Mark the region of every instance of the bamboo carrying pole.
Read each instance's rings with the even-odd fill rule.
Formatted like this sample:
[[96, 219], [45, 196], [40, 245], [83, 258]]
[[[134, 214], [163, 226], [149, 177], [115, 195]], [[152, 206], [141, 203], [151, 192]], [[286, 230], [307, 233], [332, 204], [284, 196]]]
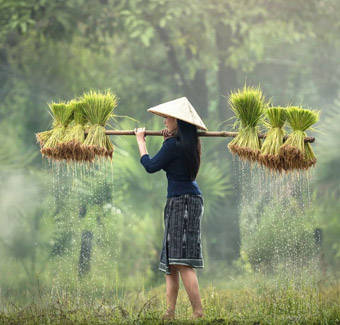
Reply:
[[[204, 131], [198, 131], [198, 136], [203, 137], [236, 137], [238, 133], [237, 132], [217, 131], [210, 131], [212, 132]], [[106, 135], [135, 135], [134, 131], [132, 130], [106, 130]], [[160, 131], [146, 130], [145, 133], [146, 136], [162, 136], [162, 132]], [[313, 143], [316, 139], [313, 137], [305, 137], [305, 143]], [[266, 134], [259, 134], [259, 138], [264, 139], [266, 136]], [[284, 142], [288, 137], [289, 136], [284, 136]], [[87, 134], [87, 132], [84, 133]]]

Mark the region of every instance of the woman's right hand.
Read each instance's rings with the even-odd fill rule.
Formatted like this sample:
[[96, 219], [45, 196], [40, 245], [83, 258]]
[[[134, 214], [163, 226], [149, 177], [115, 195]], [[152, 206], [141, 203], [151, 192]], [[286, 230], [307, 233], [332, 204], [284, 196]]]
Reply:
[[136, 136], [137, 142], [145, 142], [145, 127], [141, 128], [136, 128], [135, 127], [134, 132]]
[[141, 128], [136, 128], [135, 127], [134, 132], [136, 136], [137, 142], [139, 148], [140, 154], [141, 157], [146, 154], [148, 154], [146, 146], [145, 135], [145, 127]]

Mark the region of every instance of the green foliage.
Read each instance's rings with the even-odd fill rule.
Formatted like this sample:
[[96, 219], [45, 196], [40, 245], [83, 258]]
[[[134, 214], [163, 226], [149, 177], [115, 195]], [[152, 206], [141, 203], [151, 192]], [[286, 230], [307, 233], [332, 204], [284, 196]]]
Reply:
[[[166, 195], [166, 178], [160, 175], [161, 171], [156, 174], [147, 174], [140, 162], [140, 157], [136, 140], [134, 137], [126, 136], [114, 137], [114, 143], [117, 148], [116, 153], [116, 158], [113, 163], [113, 169], [116, 187], [116, 195], [122, 199], [122, 205], [118, 208], [131, 214], [136, 207], [130, 202], [138, 202], [138, 211], [141, 216], [153, 214], [162, 216], [162, 211], [165, 205]], [[150, 137], [146, 137], [147, 148], [151, 156], [155, 155], [162, 145], [162, 139], [159, 137]], [[154, 117], [148, 124], [147, 129], [158, 130], [162, 129], [162, 119], [158, 117]], [[135, 124], [129, 121], [123, 121], [119, 123], [119, 128], [128, 130], [136, 128]], [[150, 211], [150, 204], [153, 208], [153, 211]]]
[[22, 140], [8, 124], [6, 120], [0, 121], [0, 136], [6, 138], [6, 140], [0, 148], [0, 179], [9, 173], [15, 172], [19, 169], [29, 166], [37, 155], [37, 152], [23, 148], [22, 144]]
[[1, 20], [0, 45], [13, 35], [17, 34], [25, 36], [34, 30], [39, 33], [41, 38], [51, 38], [55, 40], [67, 39], [71, 40], [74, 34], [79, 33], [86, 34], [81, 26], [80, 21], [87, 21], [90, 28], [97, 23], [97, 19], [91, 17], [93, 14], [95, 18], [100, 12], [98, 5], [93, 3], [89, 4], [82, 0], [77, 0], [70, 2], [63, 2], [57, 1], [52, 3], [45, 0], [24, 1], [16, 0], [10, 1], [0, 0]]
[[209, 222], [214, 214], [216, 216], [216, 211], [223, 201], [225, 201], [230, 197], [231, 193], [231, 185], [228, 178], [227, 173], [230, 165], [226, 164], [222, 167], [217, 165], [216, 161], [209, 161], [202, 164], [199, 174], [197, 178], [197, 181], [204, 194], [205, 204], [205, 219]]
[[308, 192], [310, 179], [310, 175], [305, 174], [301, 175], [289, 174], [280, 175], [275, 173], [269, 177], [265, 175], [265, 171], [259, 171], [249, 173], [243, 172], [240, 180], [243, 185], [241, 209], [240, 214], [240, 225], [242, 244], [240, 249], [241, 253], [239, 261], [243, 269], [249, 272], [259, 272], [266, 275], [275, 273], [286, 275], [292, 274], [296, 276], [302, 269], [306, 268], [312, 273], [317, 269], [321, 252], [315, 241], [314, 234], [317, 225], [312, 203], [313, 201]]
[[[285, 202], [276, 202], [266, 206], [263, 212], [259, 218], [259, 221], [253, 234], [244, 237], [244, 242], [242, 249], [247, 254], [250, 263], [255, 270], [259, 270], [266, 273], [275, 272], [281, 272], [290, 268], [290, 272], [300, 272], [301, 267], [313, 262], [316, 255], [316, 249], [313, 236], [313, 231], [308, 220], [308, 216], [305, 216], [303, 212], [299, 213], [301, 209], [300, 205], [292, 199]], [[284, 210], [283, 206], [290, 206]]]
[[[48, 182], [52, 180], [47, 162], [41, 163], [32, 134], [49, 128], [49, 117], [45, 110], [45, 103], [73, 98], [90, 89], [114, 88], [120, 99], [120, 108], [125, 114], [145, 122], [147, 108], [170, 99], [186, 95], [203, 118], [211, 121], [210, 125], [215, 125], [229, 117], [222, 95], [243, 85], [245, 79], [256, 83], [261, 82], [261, 88], [281, 104], [293, 101], [302, 102], [311, 107], [323, 107], [326, 116], [331, 109], [340, 87], [340, 78], [337, 72], [340, 50], [339, 1], [250, 1], [183, 1], [175, 5], [170, 1], [92, 1], [78, 0], [69, 2], [37, 0], [29, 1], [0, 1], [0, 132], [4, 140], [0, 149], [1, 207], [1, 230], [13, 227], [4, 208], [9, 200], [9, 193], [15, 193], [17, 205], [38, 204], [36, 199], [27, 194], [25, 199], [18, 195], [25, 187], [34, 191], [32, 178], [14, 188], [7, 181], [15, 175], [30, 174], [35, 167], [43, 172], [33, 177]], [[92, 196], [91, 187], [95, 182], [90, 178], [82, 185], [89, 208], [89, 213], [103, 216], [107, 236], [99, 235], [106, 232], [88, 215], [79, 219], [78, 202], [72, 205], [72, 216], [65, 203], [69, 193], [55, 193], [57, 215], [53, 222], [54, 233], [52, 248], [53, 262], [47, 263], [46, 284], [54, 277], [53, 270], [60, 270], [60, 278], [74, 282], [79, 254], [80, 232], [88, 227], [94, 232], [93, 261], [100, 266], [103, 260], [112, 263], [113, 267], [93, 268], [102, 275], [92, 280], [94, 286], [101, 288], [111, 282], [113, 275], [133, 288], [142, 283], [152, 285], [161, 278], [156, 278], [159, 242], [162, 232], [162, 213], [165, 195], [166, 180], [158, 174], [148, 176], [139, 163], [137, 146], [133, 138], [121, 137], [115, 139], [117, 159], [113, 162], [115, 187], [105, 191], [105, 195]], [[232, 164], [224, 144], [216, 139], [207, 139], [198, 181], [205, 195], [206, 214], [203, 218], [210, 270], [201, 275], [209, 279], [215, 265], [225, 271], [226, 264], [237, 257], [239, 239], [238, 218], [239, 212], [236, 208], [242, 200], [241, 190], [248, 187], [241, 183], [237, 164]], [[315, 202], [318, 221], [324, 232], [324, 252], [328, 264], [336, 266], [339, 261], [338, 195], [339, 191], [338, 118], [336, 113], [327, 119], [329, 133], [325, 136], [318, 136], [313, 148], [321, 159], [316, 168], [317, 178]], [[1, 270], [5, 283], [25, 287], [26, 273], [21, 263], [10, 257], [11, 253], [2, 246], [0, 253], [6, 261]], [[161, 144], [161, 139], [147, 137], [150, 154], [156, 153]], [[30, 242], [29, 237], [17, 229], [24, 242]], [[40, 195], [51, 205], [47, 190]], [[135, 128], [130, 124], [117, 124], [117, 128]], [[160, 129], [161, 125], [150, 123], [149, 128]], [[59, 229], [56, 218], [65, 218]], [[49, 185], [60, 190], [64, 183]], [[218, 188], [226, 190], [225, 198], [219, 193]], [[58, 268], [58, 258], [64, 263], [64, 268]], [[43, 259], [37, 258], [36, 264], [42, 267]], [[256, 188], [248, 191], [250, 196], [258, 192]], [[24, 220], [32, 217], [28, 213], [23, 215]], [[233, 196], [228, 194], [233, 185]], [[105, 204], [112, 206], [106, 211]], [[14, 278], [12, 269], [17, 271]]]
[[318, 141], [319, 145], [315, 148], [319, 157], [320, 157], [316, 175], [316, 183], [313, 187], [314, 191], [313, 199], [315, 200], [315, 213], [318, 220], [318, 224], [323, 231], [323, 239], [324, 237], [323, 247], [327, 265], [338, 267], [340, 262], [340, 250], [338, 238], [340, 227], [338, 220], [338, 213], [340, 206], [339, 198], [340, 188], [340, 171], [338, 167], [340, 157], [340, 153], [338, 149], [340, 145], [339, 118], [338, 110], [340, 106], [340, 95], [334, 102], [334, 107], [328, 112], [323, 125], [324, 133], [320, 135]]
[[[48, 222], [51, 212], [48, 202], [45, 198], [44, 185], [40, 180], [40, 172], [34, 172], [29, 166], [29, 173], [25, 173], [16, 167], [15, 173], [9, 172], [0, 175], [3, 187], [0, 190], [0, 213], [1, 217], [0, 222], [1, 226], [0, 239], [0, 258], [9, 262], [0, 266], [0, 272], [7, 275], [1, 281], [1, 287], [7, 288], [11, 285], [13, 288], [18, 289], [25, 283], [32, 283], [35, 273], [45, 272], [47, 264], [50, 260], [50, 250], [52, 247], [51, 239], [53, 223]], [[11, 276], [14, 270], [15, 277]]]
[[10, 2], [2, 0], [0, 2], [0, 10], [2, 13], [0, 38], [1, 42], [6, 35], [6, 34], [16, 29], [22, 33], [26, 33], [28, 28], [36, 23], [31, 17], [31, 10], [34, 8], [29, 8], [25, 2], [21, 1], [12, 1]]

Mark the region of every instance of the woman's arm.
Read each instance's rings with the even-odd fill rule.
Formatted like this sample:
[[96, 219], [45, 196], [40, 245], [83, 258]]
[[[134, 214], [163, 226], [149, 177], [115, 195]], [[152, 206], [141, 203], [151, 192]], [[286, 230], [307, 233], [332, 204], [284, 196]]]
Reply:
[[141, 157], [146, 154], [148, 154], [146, 146], [145, 135], [145, 128], [138, 128], [133, 130], [136, 135], [136, 137]]
[[141, 158], [140, 162], [148, 173], [153, 173], [158, 171], [168, 164], [168, 163], [172, 158], [175, 154], [175, 147], [177, 146], [172, 145], [167, 141], [163, 142], [163, 144], [161, 148], [153, 158], [150, 157], [147, 151], [145, 139], [145, 128], [139, 128], [134, 130], [136, 137], [140, 153]]

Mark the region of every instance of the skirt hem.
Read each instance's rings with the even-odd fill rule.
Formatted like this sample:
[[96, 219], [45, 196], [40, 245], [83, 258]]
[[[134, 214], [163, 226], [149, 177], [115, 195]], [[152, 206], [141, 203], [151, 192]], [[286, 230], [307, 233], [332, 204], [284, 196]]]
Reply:
[[191, 268], [203, 269], [204, 267], [203, 259], [173, 259], [169, 258], [169, 265], [163, 264], [165, 263], [160, 262], [159, 266], [159, 270], [169, 275], [171, 274], [170, 267], [168, 266], [173, 265], [183, 265], [193, 267]]

